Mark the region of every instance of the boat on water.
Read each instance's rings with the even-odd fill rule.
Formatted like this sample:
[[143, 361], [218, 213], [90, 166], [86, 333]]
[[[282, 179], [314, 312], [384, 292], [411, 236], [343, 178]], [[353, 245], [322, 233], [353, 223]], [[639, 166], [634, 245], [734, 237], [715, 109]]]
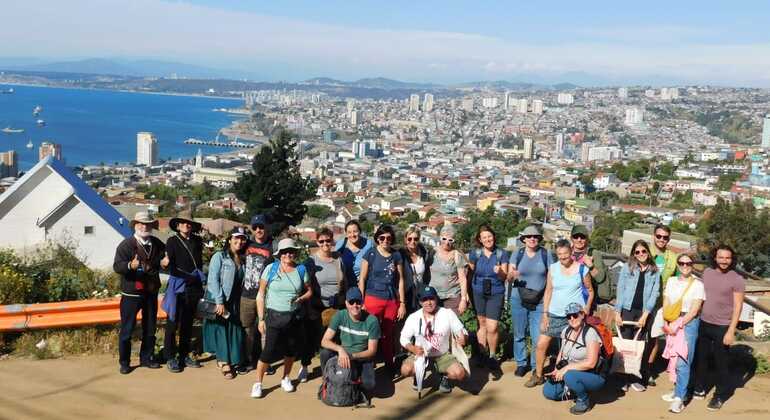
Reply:
[[15, 92], [13, 88], [11, 88], [4, 90], [0, 91], [0, 93], [5, 94], [13, 94]]
[[26, 145], [27, 150], [28, 149], [32, 149], [34, 146], [34, 145], [30, 139]]
[[6, 127], [1, 130], [4, 133], [11, 134], [22, 133], [26, 130], [22, 129], [17, 129], [9, 127]]
[[45, 121], [41, 119], [37, 119], [36, 124], [37, 122], [37, 125], [41, 127], [46, 125], [46, 122]]
[[33, 110], [33, 116], [38, 116], [42, 111], [42, 107], [38, 105]]

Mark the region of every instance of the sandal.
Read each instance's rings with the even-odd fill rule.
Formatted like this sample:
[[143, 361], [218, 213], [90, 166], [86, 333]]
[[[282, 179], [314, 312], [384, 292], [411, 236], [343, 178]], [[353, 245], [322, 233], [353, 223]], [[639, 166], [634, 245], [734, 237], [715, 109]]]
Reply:
[[235, 378], [235, 374], [230, 365], [226, 364], [225, 364], [220, 367], [222, 373], [225, 378], [230, 380]]

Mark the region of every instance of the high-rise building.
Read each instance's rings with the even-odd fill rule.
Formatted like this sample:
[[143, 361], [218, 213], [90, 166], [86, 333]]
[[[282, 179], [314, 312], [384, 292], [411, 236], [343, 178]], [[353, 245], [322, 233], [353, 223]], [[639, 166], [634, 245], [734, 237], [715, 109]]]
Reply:
[[628, 92], [627, 88], [623, 87], [622, 87], [618, 89], [617, 94], [620, 99], [624, 99], [628, 98]]
[[527, 113], [528, 108], [528, 104], [527, 99], [519, 99], [517, 102], [517, 112], [520, 113]]
[[585, 162], [600, 161], [610, 161], [622, 159], [622, 151], [619, 147], [613, 146], [594, 146], [593, 143], [588, 142], [581, 145], [581, 161]]
[[638, 125], [642, 123], [644, 119], [644, 112], [641, 108], [633, 107], [626, 110], [625, 117], [625, 124], [629, 126], [634, 126]]
[[559, 158], [563, 156], [564, 146], [564, 134], [562, 133], [557, 133], [555, 137], [556, 142], [555, 151], [555, 156]]
[[202, 168], [203, 166], [203, 157], [202, 150], [199, 148], [196, 155], [195, 166], [197, 168]]
[[419, 111], [420, 100], [420, 96], [417, 94], [412, 94], [410, 97], [409, 106], [409, 110], [410, 112], [414, 112]]
[[534, 158], [534, 143], [532, 138], [524, 138], [523, 147], [524, 145], [524, 157], [523, 155], [524, 160], [533, 160]]
[[348, 98], [346, 101], [346, 107], [348, 115], [354, 110], [356, 102], [355, 99], [351, 98]]
[[39, 148], [39, 160], [43, 160], [47, 156], [51, 155], [58, 160], [62, 160], [61, 144], [46, 142], [42, 142]]
[[486, 97], [482, 99], [482, 106], [485, 108], [496, 108], [498, 105], [498, 98], [496, 97]]
[[508, 111], [512, 110], [513, 106], [513, 101], [514, 99], [511, 92], [505, 92], [504, 99], [504, 108], [507, 112]]
[[770, 113], [764, 117], [763, 123], [762, 138], [761, 147], [764, 149], [770, 149]]
[[0, 178], [13, 177], [17, 177], [18, 173], [18, 156], [14, 149], [9, 151], [0, 153]]
[[432, 94], [428, 93], [424, 94], [423, 109], [426, 112], [430, 112], [433, 110], [434, 104], [434, 98]]
[[574, 103], [574, 97], [572, 94], [568, 93], [559, 93], [557, 97], [557, 103], [561, 105], [569, 105], [573, 103]]
[[648, 98], [654, 98], [655, 96], [655, 91], [652, 89], [649, 89], [645, 90], [645, 96]]
[[462, 99], [462, 109], [468, 112], [472, 112], [474, 109], [474, 102], [472, 98]]
[[158, 144], [157, 139], [153, 133], [149, 132], [139, 132], [137, 135], [137, 164], [140, 165], [152, 166], [158, 164]]
[[356, 126], [362, 122], [361, 113], [361, 111], [356, 110], [352, 110], [350, 113], [350, 119], [351, 125], [355, 127]]
[[542, 114], [543, 112], [543, 101], [537, 99], [532, 101], [532, 113], [538, 115]]
[[675, 88], [661, 88], [660, 93], [660, 99], [663, 100], [669, 101], [670, 100], [678, 99], [679, 97], [679, 92], [678, 88], [673, 87]]

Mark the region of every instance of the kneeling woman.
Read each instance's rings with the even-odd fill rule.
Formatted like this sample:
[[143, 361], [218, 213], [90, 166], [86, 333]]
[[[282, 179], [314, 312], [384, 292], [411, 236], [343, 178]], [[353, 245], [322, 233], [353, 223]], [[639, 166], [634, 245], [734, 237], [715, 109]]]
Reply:
[[294, 392], [294, 387], [289, 377], [293, 363], [303, 344], [303, 332], [300, 313], [303, 302], [307, 302], [312, 297], [309, 276], [305, 269], [297, 266], [296, 260], [299, 249], [293, 239], [285, 238], [280, 241], [275, 255], [278, 260], [266, 266], [261, 276], [257, 298], [257, 310], [259, 318], [258, 329], [265, 338], [265, 343], [257, 367], [257, 380], [252, 388], [251, 397], [262, 398], [262, 380], [270, 362], [282, 354], [284, 358], [281, 386], [286, 392]]
[[585, 316], [581, 305], [574, 303], [570, 303], [565, 310], [568, 321], [568, 325], [561, 334], [562, 345], [557, 358], [558, 362], [555, 370], [548, 374], [549, 378], [543, 389], [544, 396], [549, 400], [560, 401], [572, 396], [564, 395], [571, 390], [576, 398], [576, 402], [570, 409], [571, 414], [583, 414], [591, 409], [588, 392], [597, 391], [605, 385], [605, 379], [596, 373], [600, 360], [599, 354], [602, 341], [596, 329], [588, 325], [584, 321]]

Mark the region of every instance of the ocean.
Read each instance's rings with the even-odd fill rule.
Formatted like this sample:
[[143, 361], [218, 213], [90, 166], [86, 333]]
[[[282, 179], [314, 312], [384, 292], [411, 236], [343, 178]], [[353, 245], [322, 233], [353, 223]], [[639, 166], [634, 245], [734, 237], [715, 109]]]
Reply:
[[[242, 101], [238, 99], [227, 99], [136, 93], [113, 91], [0, 85], [0, 90], [14, 89], [14, 94], [0, 94], [0, 128], [24, 129], [25, 133], [9, 134], [0, 132], [0, 152], [15, 150], [19, 156], [19, 171], [29, 170], [38, 160], [38, 148], [41, 142], [46, 141], [61, 144], [63, 158], [68, 166], [92, 164], [136, 161], [136, 133], [142, 131], [151, 131], [157, 136], [159, 147], [159, 159], [194, 157], [199, 147], [182, 143], [188, 138], [213, 139], [220, 128], [226, 127], [239, 116], [216, 111], [212, 109], [241, 107]], [[225, 148], [201, 147], [204, 153], [219, 153], [232, 150]], [[33, 117], [33, 109], [38, 105], [43, 108], [38, 117]], [[35, 121], [42, 118], [47, 125], [39, 127]], [[25, 147], [30, 139], [35, 146], [31, 149]]]

